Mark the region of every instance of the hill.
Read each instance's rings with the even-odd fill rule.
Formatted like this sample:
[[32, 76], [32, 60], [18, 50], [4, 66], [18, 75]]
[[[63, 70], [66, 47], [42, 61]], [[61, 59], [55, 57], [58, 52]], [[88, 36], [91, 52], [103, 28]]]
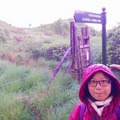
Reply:
[[[8, 59], [15, 62], [16, 60], [16, 63], [23, 64], [25, 61], [23, 60], [25, 59], [29, 60], [34, 58], [37, 59], [41, 56], [46, 58], [49, 59], [53, 59], [60, 60], [62, 56], [68, 47], [70, 43], [70, 22], [74, 20], [70, 19], [64, 19], [66, 20], [59, 19], [53, 23], [31, 28], [23, 28], [15, 27], [9, 24], [2, 21], [0, 21], [0, 35], [1, 51], [0, 58], [4, 60]], [[92, 28], [90, 28], [90, 32], [91, 36], [94, 36], [99, 35], [99, 32], [98, 32]], [[58, 49], [62, 49], [61, 53], [60, 54], [59, 52], [60, 56], [58, 55], [56, 48]], [[79, 31], [81, 27], [85, 26], [85, 24], [80, 24], [78, 25]], [[23, 61], [24, 61], [24, 62], [20, 63], [18, 62]], [[54, 55], [52, 54], [53, 52], [54, 50]], [[56, 50], [56, 54], [55, 52]], [[54, 57], [51, 57], [52, 56]]]

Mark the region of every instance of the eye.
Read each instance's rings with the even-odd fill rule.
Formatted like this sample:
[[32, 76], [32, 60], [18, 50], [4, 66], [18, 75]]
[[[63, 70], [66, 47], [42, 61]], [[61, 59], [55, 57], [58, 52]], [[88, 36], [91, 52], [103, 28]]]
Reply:
[[100, 82], [104, 83], [108, 83], [110, 81], [106, 80], [103, 80]]
[[97, 82], [93, 80], [91, 80], [91, 81], [89, 82], [93, 84]]

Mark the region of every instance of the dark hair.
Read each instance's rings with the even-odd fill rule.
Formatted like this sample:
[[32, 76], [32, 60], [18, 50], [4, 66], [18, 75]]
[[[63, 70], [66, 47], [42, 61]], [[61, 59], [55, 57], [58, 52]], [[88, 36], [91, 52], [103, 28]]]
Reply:
[[110, 95], [113, 95], [111, 96], [116, 97], [117, 95], [118, 90], [117, 92], [118, 89], [118, 85], [117, 87], [115, 80], [111, 77], [109, 75], [109, 77], [111, 81], [111, 91]]

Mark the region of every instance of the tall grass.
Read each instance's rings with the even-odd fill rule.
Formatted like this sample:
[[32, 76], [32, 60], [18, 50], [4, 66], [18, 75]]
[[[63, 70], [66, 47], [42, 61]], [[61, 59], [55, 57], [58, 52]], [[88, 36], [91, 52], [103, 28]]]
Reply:
[[68, 116], [76, 102], [78, 101], [78, 96], [77, 98], [79, 86], [77, 82], [78, 81], [73, 80], [69, 74], [68, 74], [64, 76], [63, 77], [62, 72], [59, 72], [55, 79], [49, 87], [50, 88], [44, 88], [44, 90], [40, 90], [39, 92], [41, 95], [42, 96], [41, 99], [36, 99], [34, 102], [35, 106], [39, 106], [38, 109], [42, 117], [42, 120], [67, 120]]
[[[12, 64], [5, 62], [0, 62], [0, 72], [1, 70], [0, 79], [0, 89], [1, 93], [0, 100], [1, 98], [0, 105], [0, 119], [3, 120], [66, 120], [68, 117], [73, 107], [78, 100], [78, 93], [79, 85], [77, 81], [72, 79], [72, 77], [68, 74], [63, 75], [63, 70], [66, 65], [67, 64], [63, 65], [62, 71], [60, 70], [55, 78], [49, 86], [46, 86], [49, 84], [47, 84], [51, 76], [52, 72], [50, 69], [40, 69], [39, 67], [33, 68], [31, 68], [23, 66], [17, 66], [16, 64]], [[53, 62], [48, 62], [50, 63], [49, 65], [47, 60], [45, 66], [53, 65]]]
[[12, 94], [9, 94], [6, 92], [0, 96], [0, 120], [33, 120], [32, 116], [27, 108], [25, 108], [23, 103], [20, 102], [15, 99], [16, 97], [16, 95], [11, 93]]
[[52, 72], [50, 69], [51, 67], [52, 71], [55, 67], [53, 63], [53, 61], [46, 61], [43, 59], [41, 59], [41, 62], [45, 64], [44, 65], [43, 67], [40, 63], [40, 61], [38, 62], [38, 66], [40, 65], [40, 69], [39, 67], [29, 68], [30, 67], [20, 66], [15, 65], [17, 64], [12, 64], [5, 62], [0, 62], [0, 120], [67, 120], [70, 113], [77, 101], [78, 102], [79, 102], [78, 93], [79, 89], [79, 85], [78, 81], [73, 79], [69, 73], [67, 73], [63, 75], [63, 71], [64, 71], [68, 63], [65, 63], [60, 70], [53, 81], [49, 85], [48, 82], [52, 74]]

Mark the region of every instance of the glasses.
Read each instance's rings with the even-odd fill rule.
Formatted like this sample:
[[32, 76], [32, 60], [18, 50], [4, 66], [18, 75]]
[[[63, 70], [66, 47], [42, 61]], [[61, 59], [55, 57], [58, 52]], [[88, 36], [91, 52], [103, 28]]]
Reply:
[[103, 86], [101, 87], [106, 87], [112, 82], [109, 80], [102, 80], [98, 81], [92, 80], [88, 82], [88, 85], [91, 87], [96, 87], [99, 82], [99, 85]]

